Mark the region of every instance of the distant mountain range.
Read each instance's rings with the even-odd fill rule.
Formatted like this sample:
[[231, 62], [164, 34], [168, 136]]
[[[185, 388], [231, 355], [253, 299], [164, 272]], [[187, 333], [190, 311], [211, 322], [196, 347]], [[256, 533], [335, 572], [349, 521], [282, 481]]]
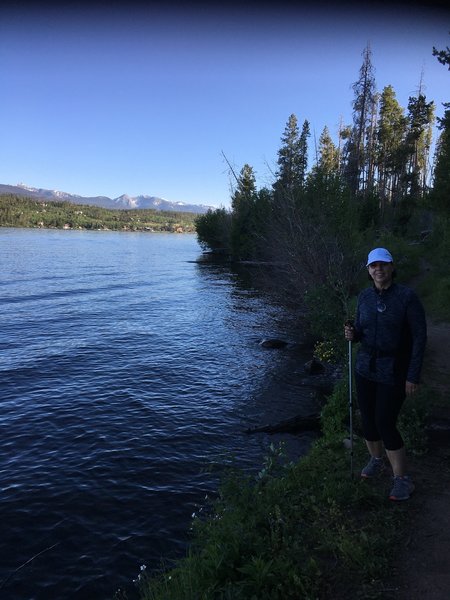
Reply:
[[37, 199], [44, 199], [50, 201], [65, 201], [76, 204], [82, 204], [98, 206], [110, 209], [153, 209], [161, 211], [177, 211], [201, 214], [206, 213], [209, 208], [214, 209], [214, 207], [203, 205], [188, 204], [181, 202], [173, 202], [160, 198], [146, 195], [142, 195], [135, 197], [131, 197], [125, 194], [114, 199], [105, 196], [87, 197], [71, 194], [60, 191], [29, 187], [23, 184], [12, 185], [0, 184], [0, 194], [12, 194]]

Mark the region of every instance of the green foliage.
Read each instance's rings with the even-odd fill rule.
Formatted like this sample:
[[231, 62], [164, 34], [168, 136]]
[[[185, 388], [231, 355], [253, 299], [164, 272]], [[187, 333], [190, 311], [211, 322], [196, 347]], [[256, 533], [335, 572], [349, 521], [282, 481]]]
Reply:
[[215, 210], [209, 209], [206, 214], [198, 216], [195, 221], [195, 225], [198, 241], [200, 245], [204, 250], [209, 249], [213, 251], [230, 252], [231, 242], [230, 238], [231, 232], [231, 213], [224, 208], [219, 208]]
[[277, 201], [284, 196], [292, 196], [303, 187], [305, 181], [307, 168], [307, 142], [310, 135], [310, 128], [307, 120], [304, 121], [301, 133], [299, 131], [297, 118], [295, 114], [291, 114], [286, 125], [283, 135], [281, 139], [282, 144], [278, 152], [278, 169], [276, 175], [276, 180], [273, 186], [275, 193], [275, 200]]
[[399, 195], [400, 174], [406, 169], [404, 162], [406, 158], [403, 149], [404, 141], [407, 129], [407, 121], [402, 108], [398, 102], [393, 87], [389, 85], [384, 88], [381, 94], [377, 136], [377, 159], [379, 167], [379, 193], [383, 205], [391, 200], [396, 200]]
[[344, 379], [336, 385], [332, 395], [328, 400], [321, 413], [322, 431], [329, 444], [331, 440], [338, 444], [349, 435], [348, 427], [349, 415], [349, 391], [347, 379]]
[[335, 344], [330, 340], [323, 340], [315, 343], [314, 348], [314, 357], [323, 362], [335, 363], [340, 362], [341, 357]]
[[0, 195], [0, 226], [11, 227], [20, 227], [70, 229], [105, 230], [122, 231], [155, 231], [182, 232], [193, 232], [196, 215], [189, 213], [149, 210], [111, 210], [96, 206], [78, 205], [66, 202], [54, 202], [38, 200], [10, 195]]
[[439, 126], [441, 133], [437, 143], [436, 154], [436, 164], [434, 176], [434, 185], [431, 194], [431, 202], [433, 207], [443, 214], [448, 214], [450, 205], [450, 104], [445, 104], [446, 109], [443, 118], [439, 120]]
[[372, 123], [376, 108], [376, 100], [374, 71], [371, 59], [371, 50], [369, 44], [363, 51], [363, 62], [361, 66], [358, 79], [352, 86], [355, 94], [353, 102], [353, 126], [350, 131], [350, 135], [347, 141], [345, 150], [347, 157], [343, 170], [348, 186], [354, 195], [372, 189], [373, 170], [369, 164], [371, 159], [374, 133]]
[[433, 46], [432, 53], [442, 65], [447, 65], [449, 70], [450, 70], [450, 48], [447, 46], [445, 50], [440, 50]]
[[334, 315], [341, 315], [340, 324], [345, 319], [357, 276], [360, 269], [363, 235], [358, 226], [358, 205], [339, 175], [317, 168], [309, 175], [305, 186], [292, 197], [286, 196], [283, 201], [279, 196], [266, 236], [265, 258], [278, 267], [272, 271], [273, 287], [282, 291], [285, 299], [298, 306], [300, 302], [305, 315], [304, 321], [311, 332], [321, 338], [334, 336], [338, 326]]
[[339, 152], [332, 140], [327, 126], [325, 126], [319, 140], [319, 157], [318, 164], [313, 169], [321, 172], [325, 177], [338, 175], [339, 169]]
[[358, 208], [359, 220], [359, 229], [362, 231], [374, 230], [379, 227], [381, 220], [380, 200], [379, 196], [373, 193], [371, 193], [360, 199]]
[[[330, 293], [330, 289], [328, 285], [322, 284], [305, 291], [303, 298], [307, 314], [308, 324], [308, 330], [312, 335], [320, 340], [327, 340], [333, 343], [342, 337], [343, 325], [345, 318], [339, 298], [336, 294]], [[341, 318], [337, 318], [340, 314]]]
[[257, 195], [255, 176], [253, 169], [250, 165], [245, 164], [240, 173], [238, 178], [237, 185], [232, 197], [231, 245], [232, 254], [235, 259], [245, 260], [253, 257], [255, 252], [255, 242], [254, 235], [256, 231], [255, 226], [255, 210]]

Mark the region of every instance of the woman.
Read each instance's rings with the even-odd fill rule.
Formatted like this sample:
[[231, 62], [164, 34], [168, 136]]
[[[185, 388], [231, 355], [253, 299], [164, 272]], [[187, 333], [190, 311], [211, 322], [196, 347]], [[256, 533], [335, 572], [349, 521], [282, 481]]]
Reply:
[[393, 472], [393, 487], [389, 497], [393, 501], [407, 500], [414, 489], [414, 484], [406, 472], [406, 455], [403, 440], [397, 428], [397, 419], [405, 397], [414, 394], [418, 388], [427, 335], [424, 309], [415, 292], [407, 287], [394, 283], [395, 270], [392, 255], [384, 248], [375, 248], [369, 253], [366, 267], [373, 286], [362, 291], [358, 299], [356, 318], [354, 325], [347, 323], [344, 328], [345, 338], [350, 341], [361, 343], [356, 359], [355, 380], [364, 436], [371, 459], [362, 470], [361, 477], [372, 478], [384, 471], [383, 445]]

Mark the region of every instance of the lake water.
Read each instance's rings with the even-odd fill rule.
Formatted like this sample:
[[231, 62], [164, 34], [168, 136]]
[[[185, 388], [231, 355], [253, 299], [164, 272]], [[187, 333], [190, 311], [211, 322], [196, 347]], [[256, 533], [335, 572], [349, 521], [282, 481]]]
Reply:
[[286, 350], [266, 350], [258, 344], [265, 337], [281, 337], [294, 342], [284, 313], [227, 266], [204, 261], [194, 235], [0, 229], [0, 597], [10, 600], [109, 599], [119, 587], [127, 590], [130, 598], [135, 594], [133, 583], [144, 563], [149, 571], [160, 566], [160, 558], [171, 559], [184, 555], [192, 516], [207, 494], [214, 494], [222, 469], [234, 461], [245, 470], [259, 470], [270, 443], [285, 440], [288, 454], [295, 457], [307, 451], [314, 436], [245, 434], [246, 427], [279, 420], [316, 407], [311, 382], [290, 379], [310, 356], [296, 346]]

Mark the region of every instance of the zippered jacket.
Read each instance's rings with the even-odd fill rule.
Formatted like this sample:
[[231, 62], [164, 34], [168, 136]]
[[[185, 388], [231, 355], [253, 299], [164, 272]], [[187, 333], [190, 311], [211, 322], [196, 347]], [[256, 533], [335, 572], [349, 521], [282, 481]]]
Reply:
[[356, 372], [367, 379], [388, 384], [394, 384], [404, 382], [419, 383], [427, 336], [426, 318], [423, 306], [413, 290], [403, 285], [393, 283], [388, 289], [380, 291], [374, 286], [362, 291], [359, 296], [355, 324], [355, 340], [361, 343], [357, 356], [355, 368]]

